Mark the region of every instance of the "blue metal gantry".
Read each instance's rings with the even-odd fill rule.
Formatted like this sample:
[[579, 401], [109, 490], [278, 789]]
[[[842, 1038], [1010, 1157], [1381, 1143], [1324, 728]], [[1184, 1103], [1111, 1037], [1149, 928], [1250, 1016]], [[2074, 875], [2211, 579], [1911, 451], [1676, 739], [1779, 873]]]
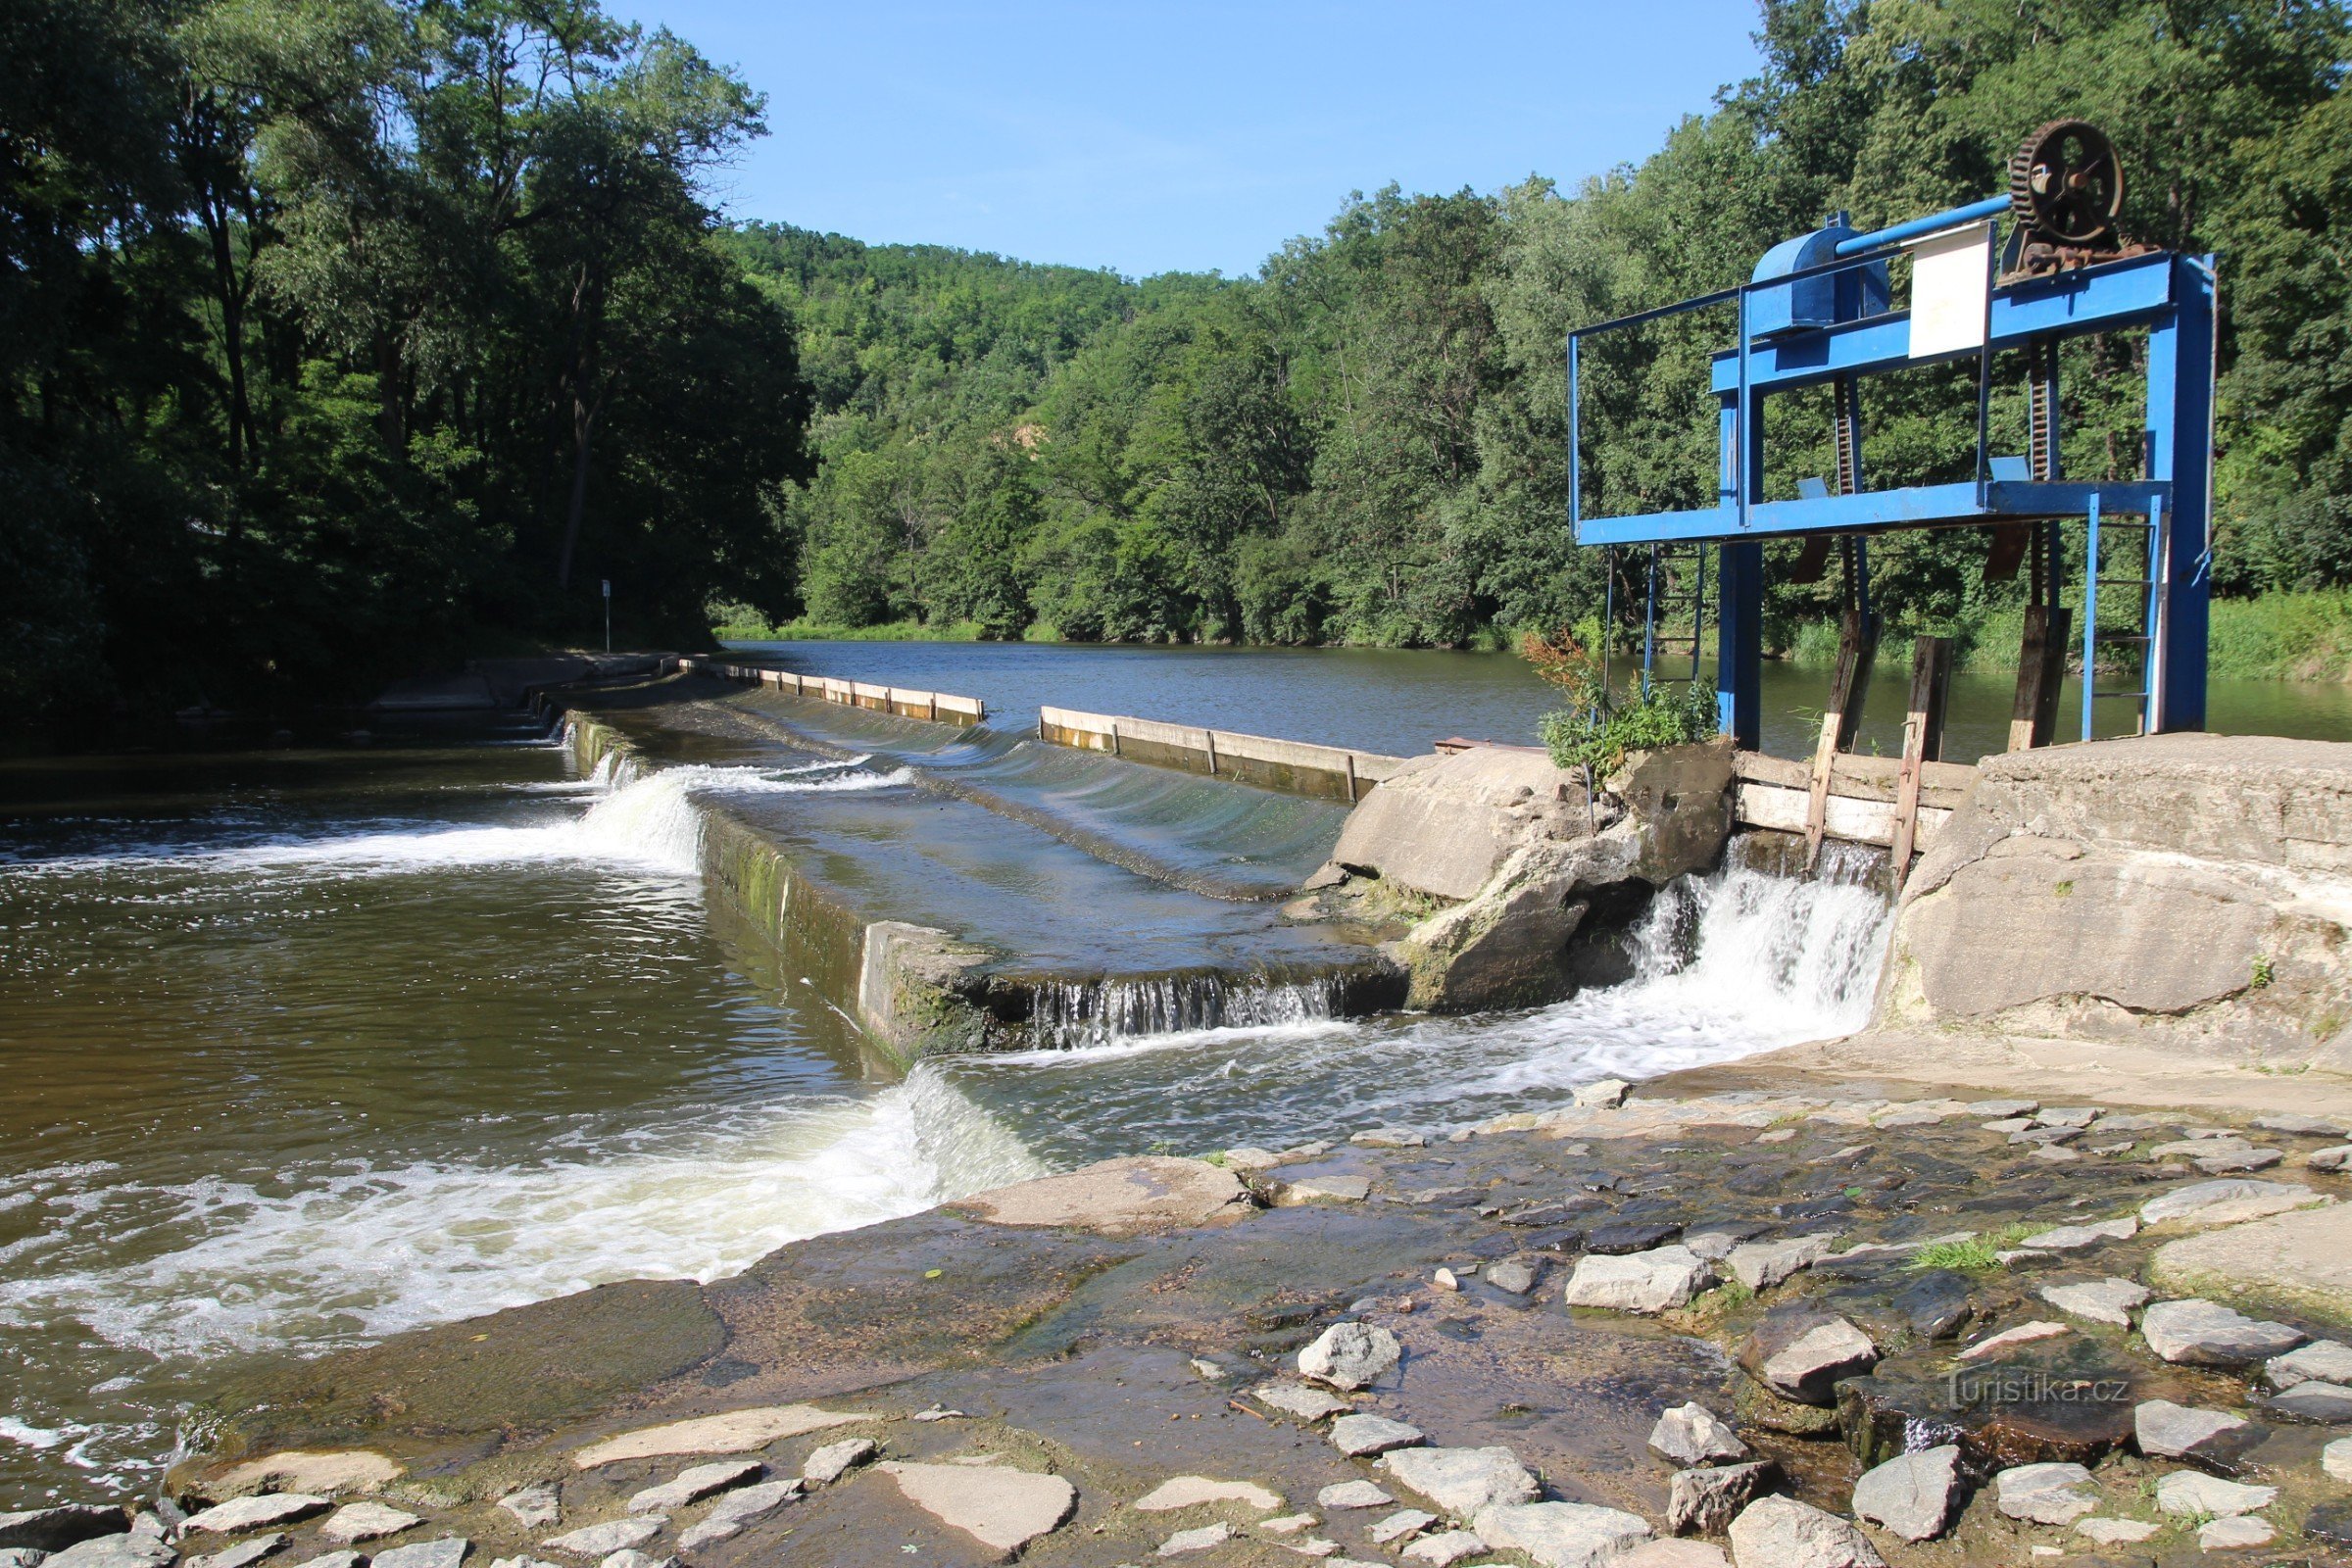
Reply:
[[[1766, 539], [1850, 535], [1863, 540], [1874, 531], [1985, 525], [2040, 528], [2036, 592], [2056, 604], [2059, 519], [2085, 518], [2082, 737], [2091, 737], [2092, 702], [2135, 700], [2142, 732], [2201, 729], [2205, 718], [2216, 271], [2213, 258], [2147, 251], [1988, 282], [1981, 344], [1916, 358], [1909, 312], [1888, 309], [1888, 262], [1909, 240], [1985, 222], [2012, 210], [2004, 196], [1869, 233], [1856, 233], [1838, 217], [1826, 227], [1778, 246], [1735, 288], [1575, 330], [1567, 342], [1571, 518], [1579, 544], [1662, 546], [1704, 542], [1717, 546], [1718, 710], [1725, 730], [1744, 749], [1759, 746], [1761, 732], [1760, 662]], [[1713, 359], [1710, 391], [1719, 403], [1719, 495], [1715, 506], [1691, 511], [1590, 518], [1583, 513], [1580, 361], [1586, 339], [1703, 308], [1732, 306], [1737, 320], [1734, 345]], [[1971, 480], [1876, 490], [1861, 486], [1856, 384], [1863, 376], [1974, 358], [1980, 363], [1975, 474]], [[2147, 330], [2145, 476], [2134, 480], [2066, 481], [2058, 460], [2054, 344], [2082, 333]], [[1838, 387], [1843, 480], [1838, 491], [1766, 501], [1765, 399], [1819, 384]], [[2036, 399], [2031, 461], [1987, 454], [1986, 405], [1992, 354], [2021, 349], [2048, 364], [2047, 401]], [[2094, 691], [2101, 644], [2139, 644], [2138, 685], [2123, 691]], [[2133, 593], [2143, 611], [2134, 633], [2102, 632], [2097, 597]], [[2102, 531], [2132, 575], [2102, 578]], [[2117, 553], [2111, 543], [2124, 528], [2131, 546]]]

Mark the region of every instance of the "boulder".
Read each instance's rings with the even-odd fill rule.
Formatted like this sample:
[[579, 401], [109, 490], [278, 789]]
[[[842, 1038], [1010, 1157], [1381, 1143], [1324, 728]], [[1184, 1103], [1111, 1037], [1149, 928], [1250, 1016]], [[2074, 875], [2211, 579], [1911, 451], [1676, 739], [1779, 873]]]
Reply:
[[1742, 1508], [1766, 1492], [1778, 1474], [1778, 1466], [1769, 1460], [1679, 1470], [1671, 1480], [1667, 1516], [1668, 1529], [1676, 1534], [1716, 1533], [1724, 1530]]
[[1474, 1519], [1483, 1509], [1528, 1502], [1538, 1494], [1537, 1479], [1508, 1447], [1476, 1448], [1417, 1447], [1399, 1449], [1383, 1456], [1377, 1463], [1403, 1486], [1457, 1519]]
[[2352, 1014], [2352, 973], [2336, 957], [2351, 935], [2329, 898], [2352, 862], [2352, 745], [2182, 733], [2017, 752], [1984, 759], [1976, 783], [1906, 882], [1875, 1020], [1881, 1029], [1921, 1031], [1956, 1026], [2047, 1038], [2130, 1041], [2133, 1047], [2205, 1058], [2224, 1045], [2237, 1054], [2347, 1065], [2336, 1020]]
[[1487, 1284], [1509, 1295], [1522, 1296], [1534, 1289], [1538, 1277], [1537, 1270], [1530, 1263], [1514, 1260], [1507, 1260], [1487, 1266], [1482, 1275]]
[[2043, 1299], [2074, 1316], [2124, 1327], [2130, 1327], [2132, 1312], [2149, 1299], [2152, 1292], [2133, 1281], [2109, 1276], [2103, 1280], [2042, 1287], [2039, 1294]]
[[2263, 1219], [2167, 1243], [2149, 1260], [2148, 1279], [2161, 1289], [2218, 1297], [2264, 1308], [2352, 1325], [2352, 1204], [2331, 1204]]
[[1884, 1560], [1867, 1537], [1853, 1525], [1820, 1509], [1786, 1497], [1768, 1496], [1749, 1504], [1731, 1525], [1729, 1532], [1733, 1556], [1738, 1568], [1885, 1568]]
[[1801, 1304], [1777, 1308], [1765, 1314], [1741, 1348], [1740, 1362], [1783, 1397], [1825, 1407], [1835, 1401], [1835, 1387], [1840, 1379], [1866, 1373], [1877, 1363], [1878, 1351], [1868, 1336], [1843, 1317]]
[[2176, 1516], [2227, 1517], [2250, 1512], [2270, 1505], [2278, 1495], [2277, 1488], [2240, 1484], [2193, 1470], [2173, 1472], [2158, 1479], [2154, 1497], [2160, 1510]]
[[1060, 1476], [1025, 1472], [1001, 1464], [966, 1465], [885, 1462], [875, 1468], [892, 1479], [906, 1499], [951, 1528], [959, 1530], [1000, 1553], [1012, 1555], [1029, 1542], [1059, 1527], [1077, 1507], [1077, 1490]]
[[1041, 1178], [960, 1199], [953, 1206], [988, 1223], [1023, 1227], [1066, 1227], [1116, 1238], [1238, 1219], [1253, 1211], [1248, 1191], [1234, 1171], [1198, 1159], [1146, 1155], [1101, 1161], [1064, 1175]]
[[1557, 768], [1544, 751], [1481, 747], [1450, 755], [1437, 754], [1410, 759], [1351, 810], [1330, 858], [1342, 867], [1428, 895], [1458, 901], [1474, 898], [1514, 850], [1538, 840], [1569, 841], [1586, 833], [1585, 794], [1582, 776]]
[[1605, 1506], [1554, 1501], [1534, 1503], [1498, 1504], [1480, 1510], [1472, 1528], [1491, 1549], [1519, 1552], [1543, 1568], [1605, 1568], [1628, 1550], [1651, 1538], [1651, 1526], [1638, 1515]]
[[2188, 1407], [2166, 1400], [2149, 1400], [2136, 1405], [2134, 1412], [2134, 1441], [2141, 1454], [2153, 1457], [2182, 1457], [2201, 1445], [2225, 1433], [2245, 1427], [2245, 1419], [2225, 1412]]
[[1681, 1468], [1746, 1459], [1749, 1449], [1728, 1424], [1694, 1401], [1665, 1409], [1648, 1437], [1648, 1447]]
[[1572, 1093], [1572, 1102], [1580, 1107], [1616, 1108], [1623, 1104], [1632, 1089], [1631, 1083], [1623, 1078], [1609, 1077], [1576, 1088]]
[[1343, 1415], [1333, 1423], [1328, 1434], [1333, 1445], [1346, 1454], [1358, 1457], [1372, 1455], [1425, 1443], [1425, 1436], [1419, 1429], [1408, 1424], [1370, 1414]]
[[1930, 1540], [1945, 1533], [1962, 1499], [1959, 1470], [1960, 1448], [1954, 1445], [1945, 1445], [1893, 1458], [1865, 1472], [1855, 1483], [1851, 1503], [1854, 1515], [1878, 1524], [1913, 1543]]
[[1392, 1333], [1383, 1327], [1350, 1321], [1334, 1325], [1298, 1352], [1297, 1364], [1301, 1375], [1346, 1391], [1358, 1390], [1378, 1380], [1398, 1363], [1402, 1348]]
[[1685, 1305], [1713, 1280], [1712, 1265], [1686, 1247], [1678, 1245], [1625, 1255], [1589, 1254], [1580, 1258], [1565, 1291], [1565, 1304], [1653, 1314]]
[[2141, 1332], [2153, 1351], [2165, 1360], [2182, 1364], [2233, 1367], [2282, 1354], [2300, 1345], [2306, 1337], [2299, 1331], [2278, 1322], [2257, 1321], [2210, 1300], [2194, 1299], [2161, 1301], [2147, 1307], [2141, 1315]]
[[2081, 1464], [2054, 1462], [2014, 1467], [2000, 1471], [1993, 1479], [1997, 1511], [2008, 1517], [2035, 1523], [2064, 1526], [2095, 1510], [2098, 1505], [2089, 1471]]

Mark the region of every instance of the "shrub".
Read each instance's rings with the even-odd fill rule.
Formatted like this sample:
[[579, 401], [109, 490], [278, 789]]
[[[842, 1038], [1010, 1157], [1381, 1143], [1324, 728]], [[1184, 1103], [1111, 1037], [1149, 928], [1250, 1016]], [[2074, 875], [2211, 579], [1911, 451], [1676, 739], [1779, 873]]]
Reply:
[[1556, 766], [1588, 769], [1595, 782], [1618, 769], [1628, 752], [1693, 743], [1716, 735], [1719, 725], [1715, 691], [1704, 682], [1662, 682], [1613, 695], [1602, 679], [1596, 659], [1576, 635], [1564, 628], [1548, 634], [1530, 633], [1521, 638], [1520, 651], [1539, 676], [1561, 692], [1567, 705], [1542, 717], [1538, 729]]

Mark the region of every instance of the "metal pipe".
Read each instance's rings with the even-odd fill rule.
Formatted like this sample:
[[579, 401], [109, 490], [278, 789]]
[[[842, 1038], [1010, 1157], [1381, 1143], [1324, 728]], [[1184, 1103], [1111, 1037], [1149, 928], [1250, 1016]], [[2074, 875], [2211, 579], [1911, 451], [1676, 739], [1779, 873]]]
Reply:
[[2009, 196], [1989, 197], [1968, 206], [1921, 218], [1838, 242], [1834, 254], [1841, 258], [1891, 245], [1966, 223], [1998, 217], [2012, 208]]

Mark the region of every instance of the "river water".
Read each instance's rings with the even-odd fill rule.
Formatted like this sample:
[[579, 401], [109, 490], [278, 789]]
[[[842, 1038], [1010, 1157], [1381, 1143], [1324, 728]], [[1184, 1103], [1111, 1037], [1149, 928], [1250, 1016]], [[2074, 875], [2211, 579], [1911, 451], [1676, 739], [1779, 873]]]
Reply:
[[[707, 899], [694, 865], [701, 799], [750, 791], [784, 808], [798, 792], [903, 791], [884, 764], [679, 766], [622, 783], [575, 776], [557, 736], [511, 725], [342, 749], [0, 765], [0, 1509], [151, 1482], [192, 1401], [246, 1358], [307, 1353], [633, 1276], [721, 1276], [791, 1239], [913, 1211], [941, 1199], [1114, 1153], [1294, 1142], [1391, 1121], [1440, 1128], [1554, 1101], [1577, 1082], [1690, 1066], [1854, 1027], [1867, 1009], [1886, 912], [1855, 864], [1808, 885], [1735, 867], [1671, 888], [1639, 932], [1637, 977], [1549, 1008], [1457, 1020], [1289, 1017], [1256, 1028], [1098, 1035], [1081, 1049], [929, 1063], [900, 1082], [872, 1078], [848, 1024], [760, 937]], [[1541, 700], [1509, 665], [1463, 655], [1142, 655], [878, 645], [795, 651], [797, 665], [981, 694], [1003, 714], [1048, 700], [1398, 751], [1444, 731], [1517, 735]]]

